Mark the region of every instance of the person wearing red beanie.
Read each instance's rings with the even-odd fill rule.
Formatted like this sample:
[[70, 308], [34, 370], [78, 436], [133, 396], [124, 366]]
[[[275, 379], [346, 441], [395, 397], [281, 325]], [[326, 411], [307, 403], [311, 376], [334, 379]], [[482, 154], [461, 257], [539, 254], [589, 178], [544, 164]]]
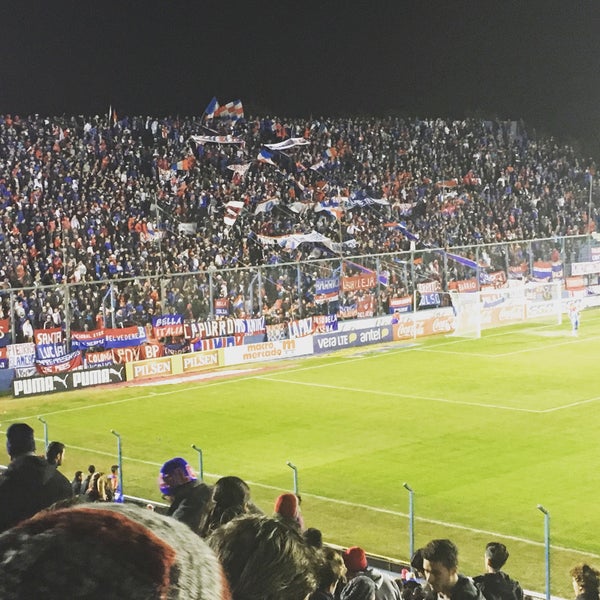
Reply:
[[352, 546], [343, 552], [343, 557], [344, 563], [347, 569], [347, 579], [350, 580], [360, 576], [365, 576], [369, 578], [373, 581], [375, 588], [375, 600], [401, 600], [401, 595], [399, 587], [392, 578], [378, 570], [369, 566], [365, 551], [360, 546]]
[[279, 495], [275, 502], [274, 509], [275, 516], [287, 521], [292, 522], [302, 530], [304, 527], [304, 523], [301, 515], [298, 497], [294, 494], [290, 493], [284, 493]]

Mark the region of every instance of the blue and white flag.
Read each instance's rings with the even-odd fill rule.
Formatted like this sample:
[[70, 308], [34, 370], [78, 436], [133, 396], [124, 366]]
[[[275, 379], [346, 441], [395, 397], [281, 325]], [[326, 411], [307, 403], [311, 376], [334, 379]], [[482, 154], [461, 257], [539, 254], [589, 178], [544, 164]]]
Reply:
[[257, 160], [260, 162], [270, 164], [274, 166], [278, 166], [277, 165], [273, 160], [273, 153], [269, 150], [265, 148], [262, 148], [257, 157]]
[[206, 118], [210, 119], [214, 118], [215, 114], [215, 113], [219, 108], [219, 104], [216, 97], [213, 97], [207, 106], [205, 110], [205, 114]]

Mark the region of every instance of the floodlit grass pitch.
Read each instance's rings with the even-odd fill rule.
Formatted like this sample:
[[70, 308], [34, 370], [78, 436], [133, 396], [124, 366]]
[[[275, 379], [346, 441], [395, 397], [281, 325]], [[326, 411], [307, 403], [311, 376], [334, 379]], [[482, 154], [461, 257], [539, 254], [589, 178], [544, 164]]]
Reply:
[[191, 381], [181, 384], [102, 388], [23, 400], [0, 399], [3, 430], [15, 419], [30, 422], [42, 447], [43, 428], [38, 415], [48, 422], [49, 437], [67, 443], [65, 472], [68, 476], [92, 463], [105, 471], [116, 459], [116, 440], [109, 430], [119, 431], [123, 442], [125, 493], [160, 500], [156, 483], [158, 466], [167, 459], [181, 454], [197, 468], [199, 455], [190, 447], [195, 443], [203, 452], [205, 479], [210, 482], [225, 474], [237, 474], [249, 482], [257, 504], [269, 513], [280, 490], [292, 488], [293, 474], [285, 462], [291, 460], [297, 467], [306, 525], [321, 528], [327, 542], [365, 547], [368, 551], [403, 560], [408, 558], [408, 495], [402, 484], [407, 481], [415, 491], [416, 548], [434, 537], [449, 537], [459, 545], [462, 571], [472, 575], [482, 572], [484, 543], [495, 538], [506, 543], [512, 556], [505, 568], [528, 589], [544, 591], [544, 519], [536, 507], [541, 502], [551, 513], [552, 594], [572, 596], [568, 569], [583, 559], [600, 566], [600, 512], [595, 509], [600, 492], [597, 439], [600, 423], [600, 394], [596, 380], [600, 340], [600, 311], [585, 311], [579, 337], [570, 337], [570, 325], [535, 324], [484, 331], [482, 339], [472, 340], [441, 336], [420, 342], [374, 347], [303, 360], [276, 363], [277, 369], [212, 381]]

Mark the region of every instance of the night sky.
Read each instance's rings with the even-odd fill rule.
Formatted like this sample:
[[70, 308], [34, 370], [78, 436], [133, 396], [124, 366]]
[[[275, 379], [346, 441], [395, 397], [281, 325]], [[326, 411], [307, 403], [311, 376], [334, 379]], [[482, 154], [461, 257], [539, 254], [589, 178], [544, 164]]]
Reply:
[[569, 142], [579, 140], [596, 154], [600, 127], [600, 4], [596, 1], [429, 1], [425, 0], [288, 2], [179, 0], [61, 1], [28, 0], [3, 4], [0, 10], [0, 113], [81, 114], [106, 113], [111, 103], [120, 114], [200, 115], [214, 95], [223, 103], [239, 97], [248, 113], [284, 116], [313, 116], [396, 113], [409, 116], [462, 118], [471, 115], [525, 120], [525, 124]]

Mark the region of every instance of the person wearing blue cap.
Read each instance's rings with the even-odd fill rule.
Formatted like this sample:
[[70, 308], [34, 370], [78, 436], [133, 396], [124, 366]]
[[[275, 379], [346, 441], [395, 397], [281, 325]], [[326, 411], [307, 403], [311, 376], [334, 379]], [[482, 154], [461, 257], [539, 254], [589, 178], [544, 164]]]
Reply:
[[188, 462], [179, 456], [164, 463], [159, 473], [159, 486], [161, 494], [171, 503], [166, 514], [186, 524], [195, 532], [199, 532], [202, 518], [209, 504], [212, 492], [210, 487], [204, 483], [199, 481]]

